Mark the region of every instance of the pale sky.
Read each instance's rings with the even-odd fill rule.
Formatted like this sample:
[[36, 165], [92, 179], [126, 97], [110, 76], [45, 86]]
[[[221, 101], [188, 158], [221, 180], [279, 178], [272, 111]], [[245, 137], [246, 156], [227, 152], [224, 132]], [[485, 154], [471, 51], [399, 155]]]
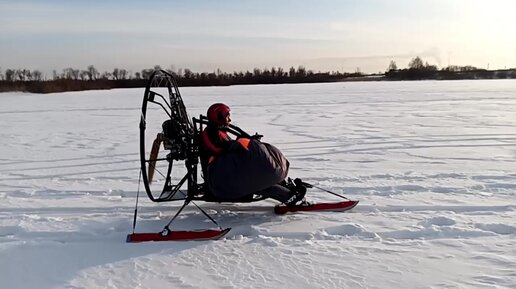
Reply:
[[159, 65], [164, 68], [189, 68], [195, 72], [222, 70], [228, 72], [277, 67], [304, 66], [308, 69], [326, 71], [334, 70], [352, 72], [358, 68], [365, 73], [385, 71], [391, 59], [401, 68], [407, 67], [409, 61], [416, 56], [440, 68], [449, 65], [472, 65], [483, 69], [516, 68], [516, 1], [504, 0], [292, 0], [181, 1], [91, 0], [86, 1], [28, 0], [0, 0], [0, 69], [17, 68], [37, 69], [47, 73], [69, 67], [81, 69], [93, 64], [99, 71], [111, 71], [115, 68], [124, 68], [134, 72]]

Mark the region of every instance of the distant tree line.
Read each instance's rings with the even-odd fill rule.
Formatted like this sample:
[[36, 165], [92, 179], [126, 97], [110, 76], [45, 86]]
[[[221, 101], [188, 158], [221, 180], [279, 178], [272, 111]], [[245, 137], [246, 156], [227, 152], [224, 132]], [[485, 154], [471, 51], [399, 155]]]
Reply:
[[[287, 71], [280, 67], [276, 67], [261, 69], [255, 68], [251, 71], [227, 73], [218, 69], [213, 72], [194, 72], [188, 68], [182, 69], [163, 69], [176, 76], [179, 86], [222, 86], [244, 84], [310, 83], [362, 80], [413, 80], [436, 79], [477, 79], [516, 78], [516, 69], [502, 70], [489, 70], [481, 69], [471, 66], [449, 66], [439, 70], [436, 66], [424, 61], [418, 56], [408, 62], [408, 68], [399, 69], [395, 61], [390, 61], [389, 65], [385, 74], [380, 74], [370, 77], [361, 73], [359, 69], [352, 73], [334, 71], [330, 72], [316, 72], [306, 69], [303, 65], [296, 68], [290, 67]], [[150, 75], [156, 70], [162, 69], [159, 65], [133, 73], [125, 69], [116, 68], [108, 72], [100, 72], [91, 64], [85, 70], [66, 68], [59, 72], [54, 70], [49, 78], [38, 70], [20, 69], [7, 69], [3, 72], [0, 67], [0, 92], [13, 91], [22, 91], [40, 93], [101, 89], [144, 87]]]
[[[0, 69], [0, 91], [23, 91], [41, 93], [94, 89], [129, 88], [145, 86], [150, 75], [156, 70], [163, 69], [157, 66], [132, 73], [125, 69], [117, 68], [110, 72], [100, 72], [91, 64], [86, 70], [81, 70], [67, 67], [60, 72], [54, 70], [50, 80], [37, 70], [31, 71], [27, 69], [7, 69], [3, 74]], [[218, 69], [214, 72], [194, 72], [188, 68], [175, 70], [171, 69], [164, 69], [175, 76], [180, 86], [222, 86], [242, 84], [265, 84], [331, 82], [340, 81], [350, 78], [363, 76], [360, 72], [350, 73], [342, 73], [337, 71], [327, 72], [316, 72], [306, 69], [303, 65], [296, 68], [292, 67], [286, 71], [280, 67], [276, 67], [261, 69], [255, 68], [251, 71], [227, 73]]]
[[480, 69], [469, 65], [467, 66], [463, 66], [451, 65], [439, 70], [437, 66], [428, 64], [428, 62], [424, 62], [418, 55], [410, 61], [407, 69], [398, 69], [396, 64], [393, 60], [390, 63], [385, 74], [385, 78], [389, 80], [418, 80], [431, 79], [444, 80], [467, 79], [491, 79], [516, 78], [516, 69], [500, 70], [492, 70]]

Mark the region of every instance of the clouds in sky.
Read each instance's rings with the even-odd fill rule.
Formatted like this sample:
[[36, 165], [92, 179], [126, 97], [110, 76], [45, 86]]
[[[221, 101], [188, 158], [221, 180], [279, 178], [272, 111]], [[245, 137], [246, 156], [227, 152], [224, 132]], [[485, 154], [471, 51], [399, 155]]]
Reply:
[[228, 71], [277, 66], [285, 67], [303, 65], [310, 69], [354, 71], [357, 67], [366, 72], [384, 71], [391, 59], [397, 61], [400, 68], [406, 66], [409, 60], [418, 55], [430, 63], [444, 66], [451, 64], [485, 67], [490, 62], [490, 68], [516, 67], [516, 36], [511, 18], [516, 4], [509, 0], [454, 0], [389, 0], [348, 1], [344, 0], [296, 1], [117, 1], [113, 0], [93, 1], [6, 1], [0, 0], [0, 66], [5, 69], [21, 67], [46, 71], [68, 67], [83, 68], [93, 63], [99, 70], [110, 70], [116, 67], [138, 70], [156, 65], [189, 68], [195, 71], [212, 71], [218, 68]]

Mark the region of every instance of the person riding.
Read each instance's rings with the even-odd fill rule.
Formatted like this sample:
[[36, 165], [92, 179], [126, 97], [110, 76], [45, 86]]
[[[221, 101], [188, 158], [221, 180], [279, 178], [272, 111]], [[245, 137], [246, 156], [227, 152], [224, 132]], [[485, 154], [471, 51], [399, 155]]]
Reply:
[[234, 142], [228, 134], [222, 129], [230, 125], [231, 120], [230, 117], [230, 108], [226, 105], [222, 103], [215, 103], [209, 107], [207, 112], [208, 124], [201, 134], [201, 163], [203, 168], [205, 168], [218, 156], [229, 149], [230, 145]]
[[[216, 193], [214, 188], [210, 188], [210, 184], [214, 182], [211, 178], [219, 172], [213, 170], [228, 170], [236, 168], [225, 167], [217, 164], [217, 160], [225, 157], [233, 157], [236, 161], [229, 162], [233, 164], [238, 161], [238, 158], [243, 159], [240, 154], [249, 153], [249, 149], [256, 148], [260, 145], [264, 145], [256, 138], [249, 139], [245, 138], [238, 138], [234, 140], [227, 134], [227, 129], [231, 122], [230, 113], [231, 109], [226, 104], [220, 103], [215, 103], [208, 108], [207, 115], [208, 123], [206, 127], [200, 134], [200, 155], [203, 174], [208, 188], [213, 195]], [[273, 183], [268, 187], [252, 193], [246, 197], [251, 197], [255, 194], [264, 197], [274, 199], [287, 205], [294, 205], [304, 201], [304, 197], [306, 193], [306, 188], [300, 179], [293, 181], [289, 178], [281, 180], [279, 183]], [[232, 193], [224, 193], [222, 196], [215, 196], [229, 201], [233, 198]], [[285, 170], [287, 173], [289, 164], [287, 160], [283, 157]], [[264, 153], [270, 153], [271, 149], [265, 149]], [[225, 182], [234, 182], [237, 180], [225, 180]], [[268, 159], [279, 159], [273, 156]], [[245, 176], [251, 179], [256, 176]], [[236, 192], [232, 192], [238, 195], [240, 195]], [[251, 142], [259, 142], [254, 144]]]

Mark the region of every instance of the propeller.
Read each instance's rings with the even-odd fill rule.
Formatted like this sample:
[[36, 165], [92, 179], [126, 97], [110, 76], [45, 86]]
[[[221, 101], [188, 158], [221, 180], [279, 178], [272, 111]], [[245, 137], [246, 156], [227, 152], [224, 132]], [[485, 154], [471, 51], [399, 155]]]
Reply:
[[149, 184], [152, 183], [153, 177], [155, 170], [155, 166], [161, 144], [163, 141], [163, 133], [158, 133], [155, 140], [153, 142], [151, 151], [149, 159], [148, 176], [148, 180]]

